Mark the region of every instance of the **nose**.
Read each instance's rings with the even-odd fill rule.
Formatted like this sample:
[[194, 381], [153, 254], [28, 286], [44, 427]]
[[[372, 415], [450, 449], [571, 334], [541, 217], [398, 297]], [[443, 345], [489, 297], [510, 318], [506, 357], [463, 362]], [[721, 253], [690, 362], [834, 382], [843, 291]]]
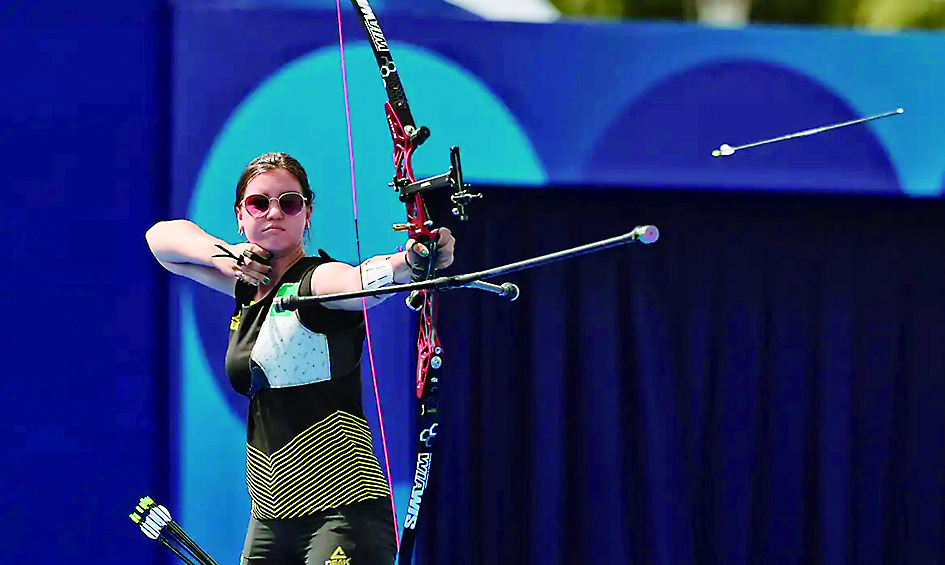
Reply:
[[279, 201], [276, 197], [270, 200], [270, 204], [269, 208], [267, 212], [267, 217], [270, 219], [281, 219], [284, 215]]

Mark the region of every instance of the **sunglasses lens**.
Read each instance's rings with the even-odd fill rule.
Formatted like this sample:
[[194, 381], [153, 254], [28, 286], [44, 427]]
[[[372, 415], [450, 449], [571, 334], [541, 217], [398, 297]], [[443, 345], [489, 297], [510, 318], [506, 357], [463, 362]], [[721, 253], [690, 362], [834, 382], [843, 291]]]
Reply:
[[280, 195], [279, 202], [280, 206], [284, 214], [288, 216], [294, 216], [300, 213], [304, 206], [304, 199], [301, 195], [294, 193]]
[[269, 205], [269, 200], [267, 197], [260, 195], [253, 195], [245, 199], [244, 204], [247, 211], [254, 217], [259, 217], [267, 213]]

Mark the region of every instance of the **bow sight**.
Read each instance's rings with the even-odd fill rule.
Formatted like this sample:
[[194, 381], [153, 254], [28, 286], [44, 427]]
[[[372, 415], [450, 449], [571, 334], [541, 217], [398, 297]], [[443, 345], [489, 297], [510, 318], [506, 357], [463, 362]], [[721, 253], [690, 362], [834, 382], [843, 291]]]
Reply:
[[[396, 179], [388, 185], [399, 192], [399, 199], [403, 202], [407, 202], [413, 195], [445, 187], [451, 188], [454, 192], [450, 198], [453, 204], [452, 213], [462, 221], [468, 220], [465, 207], [470, 205], [473, 199], [483, 197], [478, 193], [472, 193], [468, 189], [472, 186], [464, 183], [462, 173], [459, 147], [453, 146], [450, 152], [451, 165], [448, 172], [440, 175], [412, 182], [405, 178], [401, 179]], [[410, 224], [399, 223], [392, 226], [395, 231], [405, 231], [411, 228]]]

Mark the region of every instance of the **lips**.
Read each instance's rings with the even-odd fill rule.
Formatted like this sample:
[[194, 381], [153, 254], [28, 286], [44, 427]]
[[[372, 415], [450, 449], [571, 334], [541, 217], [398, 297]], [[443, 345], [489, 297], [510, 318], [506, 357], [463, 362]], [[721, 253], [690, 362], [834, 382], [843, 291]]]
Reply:
[[269, 225], [271, 226], [267, 226], [262, 230], [264, 233], [270, 231], [274, 230], [285, 231], [283, 230], [285, 229], [280, 226], [274, 225]]

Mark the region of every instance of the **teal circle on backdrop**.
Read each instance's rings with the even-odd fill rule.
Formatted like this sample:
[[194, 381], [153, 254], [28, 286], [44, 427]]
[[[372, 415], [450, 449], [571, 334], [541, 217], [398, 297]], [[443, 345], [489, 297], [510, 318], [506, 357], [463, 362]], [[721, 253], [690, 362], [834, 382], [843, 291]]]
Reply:
[[[232, 207], [239, 174], [254, 157], [270, 151], [285, 151], [299, 160], [307, 171], [315, 196], [315, 209], [307, 247], [310, 253], [320, 246], [340, 260], [352, 263], [357, 261], [345, 102], [338, 49], [325, 47], [293, 61], [269, 77], [237, 107], [214, 142], [200, 172], [189, 208], [189, 218], [211, 233], [231, 242], [239, 241]], [[461, 147], [465, 179], [475, 183], [542, 185], [548, 178], [530, 141], [502, 101], [480, 80], [438, 54], [409, 45], [391, 44], [417, 125], [428, 125], [433, 136], [415, 152], [414, 167], [418, 179], [445, 173], [449, 166], [449, 148], [454, 145]], [[371, 50], [366, 41], [347, 45], [345, 51], [357, 197], [358, 227], [362, 257], [393, 251], [404, 243], [404, 236], [391, 231], [390, 225], [405, 218], [404, 207], [388, 185], [393, 175], [391, 140], [384, 111], [386, 92]], [[448, 225], [452, 218], [438, 218], [439, 223]]]

